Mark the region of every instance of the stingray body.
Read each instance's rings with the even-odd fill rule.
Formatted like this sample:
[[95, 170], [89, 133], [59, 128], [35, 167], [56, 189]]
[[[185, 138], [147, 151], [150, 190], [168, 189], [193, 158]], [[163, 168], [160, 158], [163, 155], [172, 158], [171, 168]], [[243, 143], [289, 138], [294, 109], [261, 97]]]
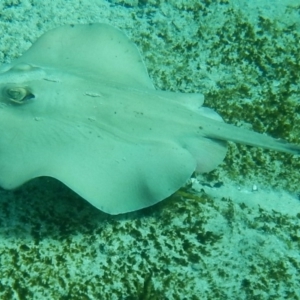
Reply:
[[204, 97], [200, 94], [181, 94], [155, 90], [137, 48], [121, 31], [105, 24], [61, 26], [45, 34], [21, 57], [11, 64], [3, 66], [0, 70], [0, 184], [3, 188], [12, 189], [35, 177], [42, 176], [50, 176], [60, 180], [96, 207], [110, 214], [116, 214], [137, 210], [154, 204], [169, 196], [182, 186], [194, 171], [205, 172], [212, 170], [223, 160], [226, 153], [226, 140], [297, 154], [300, 147], [279, 141], [267, 136], [228, 125], [212, 110], [202, 107]]

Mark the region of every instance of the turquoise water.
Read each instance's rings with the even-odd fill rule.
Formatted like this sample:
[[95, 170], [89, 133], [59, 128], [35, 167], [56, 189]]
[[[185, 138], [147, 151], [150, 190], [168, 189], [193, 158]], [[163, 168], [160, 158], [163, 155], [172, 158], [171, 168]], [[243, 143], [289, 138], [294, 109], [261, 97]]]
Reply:
[[[118, 216], [109, 216], [96, 209], [59, 182], [45, 177], [34, 180], [13, 191], [0, 190], [0, 299], [300, 299], [299, 269], [300, 217], [299, 186], [299, 158], [232, 144], [224, 161], [215, 171], [196, 177], [190, 185], [159, 204], [145, 210]], [[139, 48], [156, 88], [170, 91], [204, 93], [206, 106], [214, 108], [227, 122], [299, 144], [299, 6], [291, 2], [257, 2], [235, 1], [172, 1], [165, 3], [154, 1], [7, 1], [0, 3], [0, 63], [9, 63], [26, 51], [39, 36], [52, 28], [67, 24], [105, 22], [122, 29]]]

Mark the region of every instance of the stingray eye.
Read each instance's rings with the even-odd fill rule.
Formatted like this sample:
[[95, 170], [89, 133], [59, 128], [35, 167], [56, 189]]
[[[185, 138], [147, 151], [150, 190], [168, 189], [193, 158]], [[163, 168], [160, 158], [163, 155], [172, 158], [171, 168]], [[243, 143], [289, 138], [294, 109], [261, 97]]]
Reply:
[[26, 101], [35, 97], [30, 90], [26, 87], [10, 87], [6, 89], [6, 95], [10, 101], [20, 104], [22, 104], [26, 102]]

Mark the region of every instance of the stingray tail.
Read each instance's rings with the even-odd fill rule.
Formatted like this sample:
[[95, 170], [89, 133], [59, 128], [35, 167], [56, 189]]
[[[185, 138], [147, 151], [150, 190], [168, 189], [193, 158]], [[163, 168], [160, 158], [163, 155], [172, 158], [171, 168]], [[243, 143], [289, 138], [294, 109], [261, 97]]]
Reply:
[[273, 150], [292, 154], [296, 155], [300, 155], [300, 146], [298, 145], [289, 143], [283, 140], [278, 140], [269, 136], [244, 129], [236, 127], [232, 125], [223, 123], [217, 124], [208, 122], [209, 124], [203, 128], [205, 132], [204, 136], [211, 139], [226, 141], [231, 141], [237, 143]]

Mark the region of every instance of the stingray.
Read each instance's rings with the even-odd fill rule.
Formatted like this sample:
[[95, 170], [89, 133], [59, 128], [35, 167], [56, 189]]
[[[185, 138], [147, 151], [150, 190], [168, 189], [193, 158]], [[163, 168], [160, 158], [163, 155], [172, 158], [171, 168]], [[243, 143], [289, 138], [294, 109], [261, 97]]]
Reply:
[[299, 146], [280, 141], [265, 135], [246, 130], [224, 123], [219, 115], [211, 109], [203, 107], [203, 94], [192, 94], [176, 93], [156, 90], [149, 77], [145, 66], [137, 47], [119, 30], [107, 24], [91, 24], [87, 25], [64, 26], [50, 31], [41, 36], [23, 55], [12, 63], [0, 67], [0, 187], [7, 189], [13, 189], [36, 177], [49, 176], [58, 179], [97, 208], [109, 214], [117, 214], [138, 210], [152, 205], [168, 197], [185, 184], [193, 172], [209, 172], [218, 166], [223, 160], [227, 151], [226, 144], [229, 141], [296, 154], [300, 153]]

